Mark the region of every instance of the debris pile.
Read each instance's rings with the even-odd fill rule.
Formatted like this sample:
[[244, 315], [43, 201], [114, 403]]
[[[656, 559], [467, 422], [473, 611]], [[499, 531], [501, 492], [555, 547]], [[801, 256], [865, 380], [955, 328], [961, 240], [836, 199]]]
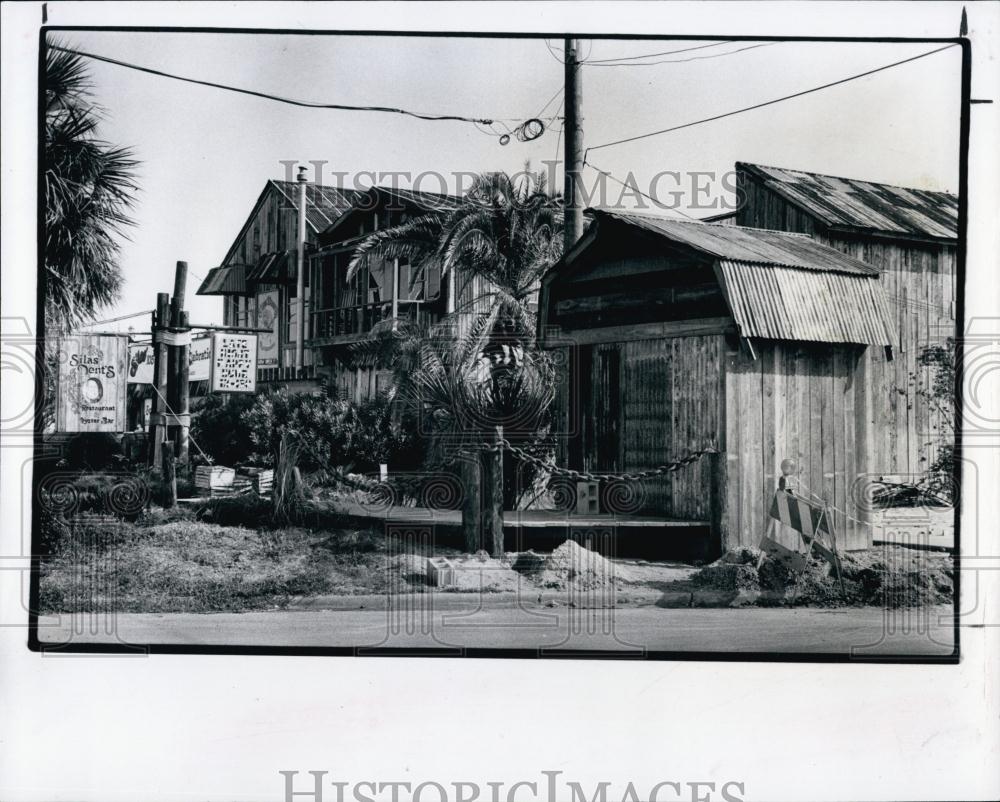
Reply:
[[561, 590], [572, 588], [579, 590], [611, 589], [622, 583], [628, 583], [630, 578], [626, 569], [571, 540], [567, 540], [549, 555], [538, 554], [532, 551], [518, 553], [512, 565], [514, 570], [527, 576], [540, 587]]
[[954, 564], [949, 554], [914, 550], [896, 545], [862, 551], [841, 553], [841, 564], [845, 592], [842, 592], [834, 567], [820, 556], [811, 556], [802, 572], [797, 571], [786, 562], [758, 549], [743, 548], [732, 550], [691, 577], [695, 584], [718, 590], [757, 595], [757, 604], [794, 604], [820, 606], [874, 605], [896, 608], [952, 603]]

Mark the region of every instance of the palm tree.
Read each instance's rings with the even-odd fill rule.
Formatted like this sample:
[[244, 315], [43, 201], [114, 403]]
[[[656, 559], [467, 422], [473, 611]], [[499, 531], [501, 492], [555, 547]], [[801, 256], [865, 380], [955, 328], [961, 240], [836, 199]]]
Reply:
[[[418, 331], [402, 321], [382, 322], [367, 341], [354, 347], [355, 359], [391, 366], [395, 374], [390, 393], [415, 403], [430, 433], [428, 461], [432, 465], [442, 464], [459, 448], [484, 444], [494, 425], [503, 425], [508, 440], [541, 456], [552, 449], [547, 411], [554, 396], [551, 365], [547, 355], [535, 349], [536, 299], [540, 277], [561, 255], [562, 204], [559, 198], [547, 195], [544, 175], [525, 172], [517, 183], [503, 172], [479, 175], [457, 209], [431, 213], [370, 235], [360, 245], [348, 269], [348, 279], [377, 260], [403, 259], [425, 270], [436, 262], [450, 289], [454, 311], [430, 331]], [[516, 464], [504, 461], [504, 506], [514, 506], [534, 468], [521, 465], [522, 475], [515, 481]]]
[[116, 301], [123, 280], [117, 260], [119, 249], [118, 239], [133, 222], [127, 214], [136, 197], [135, 161], [130, 150], [112, 145], [96, 137], [102, 111], [92, 103], [88, 76], [81, 56], [50, 46], [46, 53], [45, 76], [45, 155], [44, 166], [45, 220], [44, 289], [46, 322], [57, 330], [66, 330], [92, 319], [97, 311]]
[[503, 172], [480, 174], [455, 210], [429, 213], [406, 223], [375, 232], [360, 244], [348, 268], [348, 281], [364, 266], [371, 267], [374, 261], [400, 259], [426, 269], [433, 264], [439, 265], [453, 295], [454, 311], [450, 324], [460, 323], [462, 362], [470, 362], [483, 358], [498, 341], [509, 347], [521, 347], [532, 342], [536, 330], [535, 302], [540, 276], [562, 255], [562, 200], [547, 193], [545, 174], [525, 170], [517, 182]]

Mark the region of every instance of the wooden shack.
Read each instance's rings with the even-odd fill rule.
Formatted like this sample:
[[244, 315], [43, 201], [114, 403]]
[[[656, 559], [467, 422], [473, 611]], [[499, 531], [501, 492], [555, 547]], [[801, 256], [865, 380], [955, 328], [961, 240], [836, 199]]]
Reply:
[[[313, 335], [307, 320], [303, 375], [296, 375], [295, 358], [298, 328], [295, 316], [299, 183], [290, 181], [268, 180], [220, 265], [210, 269], [196, 294], [223, 297], [223, 325], [258, 327], [271, 330], [258, 336], [258, 387], [262, 389], [285, 386], [293, 390], [310, 390], [318, 388], [309, 344]], [[320, 234], [349, 209], [358, 192], [308, 182], [306, 186], [306, 249], [312, 252]], [[305, 302], [307, 311], [312, 298], [308, 272], [305, 284]]]
[[927, 400], [926, 393], [934, 378], [930, 368], [920, 363], [920, 353], [929, 346], [942, 345], [956, 334], [958, 197], [948, 192], [896, 186], [778, 167], [736, 162], [737, 210], [726, 217], [734, 224], [807, 234], [835, 249], [851, 255], [878, 269], [889, 302], [897, 344], [893, 360], [887, 360], [880, 348], [867, 351], [869, 381], [874, 395], [887, 401], [873, 410], [874, 472], [910, 478], [924, 474], [934, 462], [941, 445], [952, 442], [951, 412]]
[[[797, 459], [803, 491], [824, 499], [835, 509], [835, 522], [849, 549], [870, 546], [865, 507], [856, 497], [872, 464], [874, 410], [887, 400], [871, 395], [865, 352], [889, 353], [896, 341], [889, 307], [876, 268], [804, 235], [691, 222], [606, 210], [592, 210], [594, 221], [586, 234], [543, 279], [540, 300], [540, 339], [562, 366], [556, 411], [560, 465], [599, 472], [648, 470], [693, 451], [715, 447], [723, 454], [715, 471], [707, 458], [668, 476], [642, 483], [640, 513], [694, 521], [713, 521], [709, 555], [738, 545], [757, 546], [768, 524], [767, 514], [784, 458]], [[784, 530], [778, 538], [795, 547], [795, 534]]]

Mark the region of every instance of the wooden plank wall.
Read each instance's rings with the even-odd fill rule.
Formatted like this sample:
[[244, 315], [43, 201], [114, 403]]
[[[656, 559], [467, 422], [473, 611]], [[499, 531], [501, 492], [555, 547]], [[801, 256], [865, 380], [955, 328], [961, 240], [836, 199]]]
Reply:
[[[755, 343], [759, 358], [755, 360], [740, 350], [735, 338], [729, 337], [725, 349], [725, 446], [728, 470], [728, 507], [730, 514], [730, 545], [757, 546], [769, 523], [768, 511], [781, 473], [780, 464], [785, 457], [797, 460], [802, 491], [826, 500], [839, 510], [833, 517], [844, 548], [856, 549], [870, 547], [869, 528], [851, 518], [864, 519], [864, 513], [855, 502], [856, 481], [868, 469], [863, 444], [867, 430], [856, 413], [865, 405], [864, 359], [861, 347], [779, 342]], [[792, 548], [798, 544], [797, 534], [778, 525], [775, 539]]]
[[831, 246], [861, 259], [883, 271], [881, 279], [897, 322], [896, 332], [899, 342], [892, 361], [888, 361], [882, 349], [870, 349], [868, 355], [872, 396], [873, 470], [877, 473], [917, 476], [928, 469], [940, 445], [951, 438], [951, 424], [922, 394], [933, 382], [932, 370], [918, 364], [921, 351], [930, 346], [941, 345], [956, 334], [956, 321], [953, 317], [957, 295], [955, 252], [951, 246], [911, 244], [830, 237], [825, 239]]
[[739, 181], [740, 204], [735, 223], [740, 225], [803, 233], [883, 270], [882, 282], [895, 315], [899, 346], [890, 362], [880, 348], [868, 349], [868, 375], [871, 385], [870, 426], [874, 473], [916, 476], [927, 470], [942, 443], [951, 441], [951, 425], [917, 392], [932, 382], [930, 369], [917, 366], [919, 352], [928, 345], [941, 344], [956, 333], [955, 304], [957, 300], [956, 257], [954, 245], [873, 238], [869, 236], [825, 233], [817, 230], [812, 219], [753, 179]]
[[[624, 470], [630, 472], [651, 469], [693, 451], [716, 445], [719, 439], [721, 378], [722, 335], [695, 336], [633, 341], [621, 344], [622, 387], [621, 462]], [[707, 520], [709, 513], [709, 460], [702, 460], [663, 478], [641, 483], [646, 500], [641, 511], [645, 514], [661, 514], [685, 520]]]

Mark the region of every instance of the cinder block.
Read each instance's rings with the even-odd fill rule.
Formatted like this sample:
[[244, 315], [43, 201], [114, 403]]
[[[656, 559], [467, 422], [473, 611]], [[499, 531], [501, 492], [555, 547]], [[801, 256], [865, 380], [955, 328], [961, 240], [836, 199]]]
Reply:
[[455, 585], [455, 567], [447, 558], [428, 558], [426, 565], [426, 573], [429, 585], [436, 587], [446, 587]]

